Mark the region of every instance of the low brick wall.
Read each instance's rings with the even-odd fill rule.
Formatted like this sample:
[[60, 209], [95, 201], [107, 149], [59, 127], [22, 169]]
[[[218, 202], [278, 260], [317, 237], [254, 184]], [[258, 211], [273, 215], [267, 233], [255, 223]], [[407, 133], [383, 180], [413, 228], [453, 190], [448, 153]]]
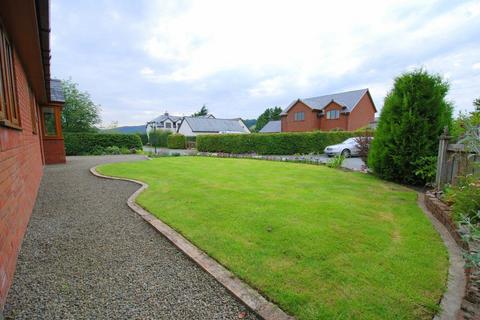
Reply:
[[[470, 268], [466, 268], [465, 271], [467, 282], [465, 293], [462, 303], [461, 309], [462, 313], [459, 315], [458, 320], [480, 320], [480, 277], [479, 270], [473, 270]], [[445, 226], [460, 248], [466, 251], [478, 251], [480, 248], [473, 248], [469, 246], [469, 244], [462, 239], [455, 223], [452, 218], [452, 212], [451, 207], [444, 203], [436, 197], [434, 193], [428, 192], [425, 195], [425, 204], [431, 213]]]
[[451, 216], [452, 214], [450, 206], [449, 206], [437, 198], [435, 194], [431, 192], [427, 192], [425, 195], [425, 204], [431, 213], [445, 226], [460, 248], [468, 251], [468, 245], [461, 237], [456, 225]]

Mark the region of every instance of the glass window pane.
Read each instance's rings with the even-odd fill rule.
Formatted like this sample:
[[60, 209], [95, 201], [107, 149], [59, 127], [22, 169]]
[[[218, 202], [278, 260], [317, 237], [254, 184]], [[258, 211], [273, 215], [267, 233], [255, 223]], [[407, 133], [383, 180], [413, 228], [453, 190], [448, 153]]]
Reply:
[[54, 108], [48, 107], [49, 108], [44, 108], [42, 109], [44, 122], [45, 134], [47, 136], [55, 136], [57, 135], [56, 122]]

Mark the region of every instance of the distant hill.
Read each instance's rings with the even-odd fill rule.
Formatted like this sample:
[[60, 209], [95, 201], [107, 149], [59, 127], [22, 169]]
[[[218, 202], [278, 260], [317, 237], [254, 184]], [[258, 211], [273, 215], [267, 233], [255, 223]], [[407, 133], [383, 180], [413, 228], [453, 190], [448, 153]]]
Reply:
[[146, 129], [145, 125], [141, 125], [137, 126], [124, 126], [111, 129], [107, 129], [103, 130], [103, 132], [118, 133], [126, 134], [139, 133], [146, 133]]

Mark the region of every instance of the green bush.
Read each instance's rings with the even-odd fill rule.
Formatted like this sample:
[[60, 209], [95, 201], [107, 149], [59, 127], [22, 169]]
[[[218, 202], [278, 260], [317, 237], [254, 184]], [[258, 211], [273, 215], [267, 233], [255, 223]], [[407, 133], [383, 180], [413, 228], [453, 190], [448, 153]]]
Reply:
[[105, 149], [105, 153], [108, 154], [117, 155], [121, 153], [121, 151], [119, 147], [115, 146], [110, 146], [106, 148]]
[[186, 139], [184, 135], [180, 134], [172, 134], [168, 136], [168, 140], [167, 144], [168, 148], [173, 149], [185, 149], [186, 147]]
[[477, 214], [480, 210], [480, 180], [478, 175], [466, 175], [468, 176], [458, 178], [457, 185], [453, 186], [448, 186], [445, 190], [443, 198], [444, 201], [452, 205], [454, 216], [457, 220], [463, 216], [473, 219], [475, 223], [480, 223]]
[[396, 79], [392, 90], [386, 97], [368, 159], [368, 165], [377, 175], [384, 179], [415, 185], [421, 185], [427, 183], [428, 175], [419, 173], [425, 165], [420, 159], [429, 159], [437, 155], [438, 149], [438, 139], [445, 126], [450, 126], [452, 121], [452, 105], [445, 100], [449, 86], [440, 76], [428, 74], [425, 70], [417, 70], [402, 75]]
[[328, 161], [326, 164], [328, 167], [337, 169], [341, 167], [345, 159], [345, 156], [343, 155], [338, 155]]
[[168, 135], [169, 137], [172, 133], [173, 132], [166, 130], [155, 130], [157, 131], [150, 132], [149, 137], [150, 144], [155, 147], [160, 147], [167, 148], [168, 144]]
[[148, 135], [145, 133], [136, 133], [140, 138], [143, 145], [146, 145], [148, 142]]
[[105, 154], [107, 148], [117, 147], [118, 149], [125, 148], [129, 150], [133, 149], [142, 150], [142, 143], [140, 137], [135, 134], [113, 134], [91, 133], [64, 133], [65, 150], [67, 155], [101, 154]]
[[355, 132], [329, 132], [315, 131], [313, 132], [289, 133], [275, 133], [265, 134], [261, 133], [241, 134], [203, 135], [197, 136], [197, 147], [198, 151], [209, 152], [221, 152], [238, 154], [247, 153], [253, 153], [265, 155], [286, 155], [316, 153], [323, 153], [326, 146], [339, 143], [351, 137], [355, 136]]

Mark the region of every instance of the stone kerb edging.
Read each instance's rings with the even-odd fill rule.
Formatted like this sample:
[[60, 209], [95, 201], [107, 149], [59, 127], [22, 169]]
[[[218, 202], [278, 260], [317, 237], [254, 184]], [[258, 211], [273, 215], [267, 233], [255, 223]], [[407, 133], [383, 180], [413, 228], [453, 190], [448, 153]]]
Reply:
[[94, 176], [107, 179], [129, 181], [139, 184], [141, 187], [130, 196], [127, 201], [127, 205], [135, 212], [139, 215], [173, 244], [213, 277], [230, 292], [254, 312], [262, 318], [266, 320], [295, 320], [295, 318], [287, 314], [276, 305], [264, 298], [261, 294], [245, 283], [224, 267], [186, 239], [180, 234], [163, 222], [141, 207], [136, 204], [135, 200], [141, 192], [148, 188], [148, 184], [137, 180], [106, 176], [101, 174], [96, 171], [96, 166], [89, 170]]
[[[452, 214], [451, 207], [444, 203], [432, 192], [427, 192], [425, 196], [425, 205], [441, 224], [445, 227], [456, 242], [458, 246], [466, 252], [477, 252], [479, 248], [470, 244], [463, 240], [461, 235], [455, 223], [452, 218]], [[468, 320], [472, 319], [480, 319], [480, 277], [474, 268], [472, 267], [464, 269], [464, 271], [466, 282], [461, 310], [458, 319], [464, 319]]]
[[447, 288], [440, 302], [441, 312], [434, 317], [434, 320], [445, 320], [464, 319], [462, 313], [462, 303], [465, 293], [467, 284], [464, 269], [465, 262], [462, 256], [462, 252], [460, 247], [448, 228], [449, 224], [445, 225], [444, 222], [437, 217], [436, 213], [430, 211], [429, 209], [427, 197], [422, 193], [418, 193], [418, 204], [430, 221], [441, 237], [447, 249], [449, 256], [449, 268], [448, 273]]

